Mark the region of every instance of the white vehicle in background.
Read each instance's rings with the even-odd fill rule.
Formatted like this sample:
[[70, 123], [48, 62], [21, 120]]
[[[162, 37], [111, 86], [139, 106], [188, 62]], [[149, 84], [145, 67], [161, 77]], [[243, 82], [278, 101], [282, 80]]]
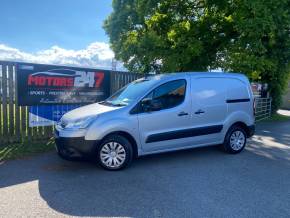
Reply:
[[248, 137], [252, 136], [255, 130], [254, 105], [254, 100], [250, 84], [246, 76], [241, 74], [219, 73], [176, 73], [151, 76], [137, 80], [129, 84], [104, 101], [75, 109], [65, 114], [56, 126], [56, 147], [60, 156], [67, 159], [71, 159], [82, 156], [89, 156], [97, 159], [101, 166], [109, 170], [119, 170], [129, 165], [134, 157], [155, 153], [213, 145], [221, 145], [226, 152], [233, 154], [239, 153], [244, 149]]

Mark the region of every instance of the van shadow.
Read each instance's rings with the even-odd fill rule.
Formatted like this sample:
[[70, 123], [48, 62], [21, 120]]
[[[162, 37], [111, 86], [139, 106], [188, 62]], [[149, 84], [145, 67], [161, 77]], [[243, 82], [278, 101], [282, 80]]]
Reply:
[[290, 121], [285, 122], [281, 122], [275, 123], [279, 125], [275, 125], [271, 122], [266, 122], [259, 126], [258, 125], [257, 134], [253, 136], [250, 140], [250, 145], [247, 149], [255, 153], [272, 159], [290, 161]]
[[[92, 163], [84, 162], [69, 162], [59, 159], [55, 153], [48, 154], [24, 160], [9, 161], [0, 165], [0, 188], [6, 187], [31, 181], [38, 180], [39, 194], [47, 203], [50, 208], [64, 214], [74, 216], [92, 216], [109, 217], [113, 216], [130, 217], [178, 217], [209, 216], [217, 213], [222, 216], [227, 216], [232, 212], [240, 210], [240, 207], [246, 208], [246, 215], [251, 215], [251, 212], [257, 210], [257, 202], [264, 203], [268, 205], [260, 215], [280, 215], [272, 213], [277, 210], [272, 201], [286, 202], [290, 192], [284, 191], [289, 189], [290, 173], [290, 156], [289, 152], [290, 138], [289, 132], [279, 132], [279, 138], [273, 137], [266, 131], [274, 131], [270, 127], [259, 129], [257, 136], [251, 140], [247, 149], [239, 155], [230, 155], [222, 153], [215, 147], [208, 147], [170, 153], [147, 156], [135, 160], [131, 167], [122, 171], [114, 172], [105, 171]], [[279, 177], [279, 187], [273, 187], [272, 191], [279, 195], [279, 199], [275, 199], [272, 194], [262, 190], [268, 190], [270, 184], [276, 184]], [[269, 146], [263, 141], [265, 137], [281, 146]], [[219, 210], [225, 204], [229, 206], [223, 210]], [[242, 198], [242, 202], [238, 204], [234, 203]], [[290, 214], [290, 210], [286, 209], [286, 214]]]

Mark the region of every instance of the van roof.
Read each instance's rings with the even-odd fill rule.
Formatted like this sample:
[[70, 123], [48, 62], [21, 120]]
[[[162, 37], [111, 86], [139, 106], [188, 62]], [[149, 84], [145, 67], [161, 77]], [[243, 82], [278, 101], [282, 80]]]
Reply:
[[244, 74], [238, 73], [219, 72], [180, 72], [176, 73], [171, 73], [159, 74], [147, 76], [147, 79], [158, 80], [163, 79], [167, 79], [178, 78], [186, 76], [201, 77], [199, 76], [206, 77], [225, 77], [234, 78], [238, 78], [242, 80], [247, 80], [247, 78]]

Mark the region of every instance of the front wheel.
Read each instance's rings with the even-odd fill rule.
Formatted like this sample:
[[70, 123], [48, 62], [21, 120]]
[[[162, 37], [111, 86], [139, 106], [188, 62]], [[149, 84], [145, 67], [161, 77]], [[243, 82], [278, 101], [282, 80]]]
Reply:
[[244, 129], [238, 126], [232, 126], [228, 131], [225, 138], [223, 145], [223, 150], [228, 153], [235, 154], [239, 153], [243, 150], [245, 146], [247, 141], [247, 137], [246, 133]]
[[133, 152], [131, 143], [124, 137], [119, 135], [111, 135], [104, 140], [99, 147], [97, 154], [98, 156], [98, 161], [100, 165], [104, 168], [108, 170], [119, 170], [126, 167], [127, 166], [132, 162], [133, 156]]

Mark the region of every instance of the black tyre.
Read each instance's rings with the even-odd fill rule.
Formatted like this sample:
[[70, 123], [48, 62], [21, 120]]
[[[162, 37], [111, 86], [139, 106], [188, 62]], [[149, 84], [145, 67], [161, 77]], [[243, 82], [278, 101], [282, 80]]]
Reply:
[[105, 138], [102, 142], [98, 148], [97, 154], [97, 158], [98, 162], [104, 169], [109, 170], [118, 170], [122, 169], [126, 167], [132, 162], [133, 156], [133, 151], [132, 146], [128, 139], [120, 135], [114, 134], [116, 135], [111, 135]]
[[222, 147], [224, 151], [231, 154], [235, 154], [239, 153], [243, 150], [246, 145], [247, 141], [247, 135], [245, 130], [241, 127], [237, 125], [231, 126], [227, 133], [223, 144]]

